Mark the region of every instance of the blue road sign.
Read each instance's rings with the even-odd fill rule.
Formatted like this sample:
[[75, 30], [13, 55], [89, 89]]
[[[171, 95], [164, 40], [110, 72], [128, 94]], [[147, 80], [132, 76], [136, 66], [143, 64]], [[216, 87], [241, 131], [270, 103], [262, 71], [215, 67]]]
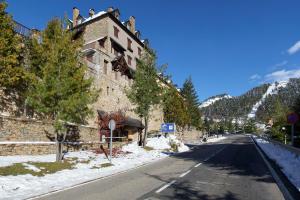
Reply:
[[164, 132], [175, 132], [175, 123], [163, 123], [161, 126], [161, 131]]

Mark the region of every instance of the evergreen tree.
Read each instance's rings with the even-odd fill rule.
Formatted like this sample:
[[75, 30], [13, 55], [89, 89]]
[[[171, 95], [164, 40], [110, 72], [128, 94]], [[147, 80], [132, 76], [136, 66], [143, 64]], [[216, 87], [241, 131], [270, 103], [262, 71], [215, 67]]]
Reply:
[[201, 120], [201, 115], [199, 107], [199, 102], [197, 94], [192, 81], [191, 77], [190, 76], [184, 83], [181, 92], [182, 95], [185, 99], [187, 103], [187, 109], [191, 119], [191, 123], [187, 125], [190, 127], [193, 126], [199, 129], [201, 126], [202, 121]]
[[8, 96], [15, 99], [11, 101], [19, 101], [24, 94], [26, 90], [29, 76], [24, 67], [22, 53], [24, 49], [22, 42], [22, 37], [16, 34], [14, 30], [15, 25], [13, 21], [11, 16], [5, 11], [7, 7], [6, 3], [0, 0], [0, 62], [0, 89], [5, 93], [6, 97]]
[[273, 112], [271, 117], [272, 117], [273, 124], [271, 128], [271, 134], [272, 138], [278, 140], [282, 142], [284, 141], [284, 137], [285, 133], [282, 128], [282, 127], [286, 127], [288, 125], [286, 117], [289, 112], [289, 108], [281, 103], [279, 99], [278, 98], [275, 102], [274, 108], [274, 112]]
[[135, 111], [143, 120], [145, 125], [144, 131], [143, 146], [145, 146], [147, 141], [148, 128], [148, 124], [150, 116], [150, 112], [153, 107], [159, 105], [161, 101], [162, 89], [159, 84], [157, 75], [158, 73], [156, 62], [156, 55], [154, 51], [150, 49], [146, 49], [143, 54], [141, 59], [137, 60], [137, 68], [135, 73], [134, 80], [132, 87], [127, 91], [127, 95], [130, 101], [136, 106]]
[[165, 122], [173, 122], [177, 125], [176, 126], [182, 129], [184, 129], [189, 122], [190, 121], [189, 114], [188, 115], [186, 104], [183, 97], [181, 96], [175, 88], [169, 88], [164, 95], [163, 108], [164, 114], [164, 118]]
[[209, 118], [205, 118], [203, 123], [203, 127], [207, 134], [209, 134], [211, 130], [211, 122], [207, 119]]
[[255, 122], [253, 119], [248, 119], [244, 125], [244, 132], [247, 133], [255, 133], [257, 130]]
[[[89, 105], [96, 100], [96, 91], [92, 87], [93, 78], [87, 78], [87, 66], [81, 63], [81, 55], [80, 50], [82, 46], [82, 40], [73, 41], [71, 32], [63, 29], [61, 21], [57, 19], [55, 19], [49, 22], [45, 30], [42, 34], [42, 42], [38, 43], [34, 38], [31, 47], [31, 61], [30, 70], [35, 74], [34, 81], [29, 91], [28, 101], [33, 108], [45, 118], [50, 119], [54, 121], [54, 127], [57, 139], [64, 138], [66, 133], [65, 122], [80, 123], [84, 123], [86, 118], [92, 112], [88, 105]], [[57, 160], [61, 160], [61, 155], [58, 155]]]

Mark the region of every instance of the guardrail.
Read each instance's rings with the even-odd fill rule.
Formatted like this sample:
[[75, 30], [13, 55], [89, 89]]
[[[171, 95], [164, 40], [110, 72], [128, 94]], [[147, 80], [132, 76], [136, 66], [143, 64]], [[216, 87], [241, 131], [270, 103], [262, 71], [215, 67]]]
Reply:
[[282, 143], [268, 138], [264, 137], [257, 136], [258, 138], [266, 140], [272, 143], [273, 144], [277, 145], [291, 152], [297, 154], [295, 155], [300, 155], [300, 148], [298, 148], [288, 145]]

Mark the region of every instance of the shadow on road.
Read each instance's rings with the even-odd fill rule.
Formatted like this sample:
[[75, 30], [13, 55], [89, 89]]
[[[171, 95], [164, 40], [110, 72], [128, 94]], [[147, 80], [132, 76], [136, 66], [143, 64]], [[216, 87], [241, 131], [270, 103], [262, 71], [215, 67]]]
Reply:
[[[225, 187], [220, 186], [216, 187], [212, 184], [208, 187], [210, 178], [204, 181], [208, 181], [208, 185], [201, 187], [197, 186], [197, 179], [204, 179], [211, 176], [220, 181], [234, 178], [247, 181], [264, 183], [274, 183], [274, 180], [270, 174], [264, 162], [256, 150], [255, 147], [249, 138], [245, 137], [239, 137], [230, 143], [222, 143], [202, 145], [194, 146], [193, 151], [177, 154], [170, 155], [176, 159], [182, 159], [188, 161], [193, 161], [196, 163], [203, 163], [196, 173], [202, 174], [200, 176], [182, 179], [177, 179], [176, 183], [173, 184], [171, 189], [163, 192], [158, 195], [153, 191], [140, 198], [141, 199], [198, 199], [209, 200], [214, 199], [218, 200], [224, 199], [229, 200], [243, 199], [243, 191], [237, 193], [235, 186]], [[166, 183], [172, 180], [165, 180], [163, 175], [157, 176], [149, 174], [144, 174], [146, 175]], [[207, 161], [204, 161], [206, 158], [224, 147], [224, 149]], [[214, 190], [223, 190], [219, 192], [214, 192]], [[216, 188], [211, 190], [212, 187]]]

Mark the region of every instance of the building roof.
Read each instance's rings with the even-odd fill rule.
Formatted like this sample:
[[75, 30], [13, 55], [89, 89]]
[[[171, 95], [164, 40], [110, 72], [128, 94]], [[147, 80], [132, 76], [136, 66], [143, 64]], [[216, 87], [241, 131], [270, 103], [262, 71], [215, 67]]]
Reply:
[[72, 29], [76, 29], [86, 25], [100, 19], [105, 17], [109, 17], [116, 23], [128, 34], [137, 42], [143, 47], [144, 47], [144, 43], [133, 33], [119, 20], [112, 14], [112, 12], [101, 11], [88, 18], [83, 18], [84, 20], [79, 24], [72, 28]]

